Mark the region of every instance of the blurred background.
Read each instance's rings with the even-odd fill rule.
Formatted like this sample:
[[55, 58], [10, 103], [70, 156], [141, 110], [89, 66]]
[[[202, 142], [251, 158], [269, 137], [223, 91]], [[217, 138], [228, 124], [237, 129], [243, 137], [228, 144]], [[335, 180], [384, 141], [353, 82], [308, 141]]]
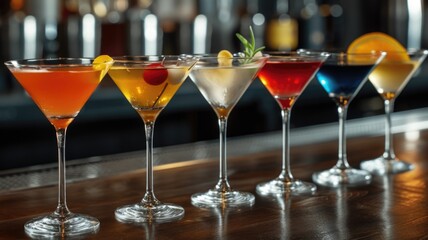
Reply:
[[[92, 57], [102, 54], [117, 55], [140, 55], [194, 53], [215, 53], [224, 48], [236, 53], [242, 49], [234, 33], [239, 32], [248, 37], [249, 26], [253, 26], [258, 46], [264, 45], [269, 50], [293, 50], [299, 48], [322, 49], [345, 49], [357, 37], [367, 32], [382, 31], [396, 38], [407, 48], [428, 48], [428, 0], [213, 0], [0, 0], [0, 62], [12, 59], [58, 57]], [[66, 155], [68, 160], [139, 150], [145, 149], [144, 127], [141, 120], [110, 79], [106, 77], [68, 130]], [[2, 64], [0, 70], [0, 170], [56, 162], [56, 145], [53, 128]], [[187, 80], [158, 118], [154, 141], [155, 147], [218, 139], [217, 117], [191, 81]], [[257, 78], [230, 115], [228, 127], [228, 137], [235, 137], [281, 130], [280, 108]], [[291, 119], [292, 128], [338, 121], [335, 105], [315, 80], [309, 86], [294, 106]], [[427, 107], [428, 73], [427, 64], [423, 64], [419, 72], [411, 81], [396, 101], [396, 111]], [[383, 102], [368, 82], [350, 105], [348, 119], [383, 114]]]

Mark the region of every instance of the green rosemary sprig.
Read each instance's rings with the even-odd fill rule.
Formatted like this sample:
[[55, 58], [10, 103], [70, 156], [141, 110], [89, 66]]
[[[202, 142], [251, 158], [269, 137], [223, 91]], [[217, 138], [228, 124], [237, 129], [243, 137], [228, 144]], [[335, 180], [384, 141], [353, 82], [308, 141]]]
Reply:
[[250, 59], [254, 57], [257, 53], [262, 51], [265, 47], [263, 46], [256, 49], [254, 33], [251, 26], [250, 25], [249, 31], [250, 29], [250, 41], [249, 41], [242, 36], [241, 34], [237, 33], [236, 34], [237, 37], [241, 42], [244, 46], [244, 50], [243, 52], [246, 58]]

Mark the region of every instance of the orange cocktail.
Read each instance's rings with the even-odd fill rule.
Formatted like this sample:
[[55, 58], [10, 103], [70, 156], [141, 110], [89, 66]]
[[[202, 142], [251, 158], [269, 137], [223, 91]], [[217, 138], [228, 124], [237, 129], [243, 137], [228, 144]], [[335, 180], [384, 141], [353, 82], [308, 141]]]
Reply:
[[64, 128], [69, 125], [79, 112], [85, 103], [97, 87], [100, 81], [101, 70], [97, 70], [90, 66], [82, 67], [77, 66], [75, 67], [60, 67], [49, 68], [43, 71], [37, 70], [17, 70], [13, 71], [14, 76], [24, 88], [48, 119], [56, 128]]
[[78, 114], [85, 103], [94, 91], [114, 61], [109, 57], [104, 55], [95, 59], [81, 58], [68, 58], [21, 60], [14, 60], [4, 63], [55, 128], [57, 141], [58, 155], [58, 204], [56, 210], [50, 214], [38, 217], [27, 222], [24, 226], [26, 233], [33, 238], [64, 238], [97, 232], [100, 224], [96, 218], [85, 215], [72, 213], [68, 208], [66, 201], [66, 191], [65, 144], [67, 128]]

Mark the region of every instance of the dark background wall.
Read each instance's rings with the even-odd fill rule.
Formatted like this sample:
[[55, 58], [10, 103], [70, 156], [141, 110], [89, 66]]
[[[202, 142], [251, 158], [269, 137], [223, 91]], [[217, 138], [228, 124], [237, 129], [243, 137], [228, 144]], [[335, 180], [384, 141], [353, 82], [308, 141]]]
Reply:
[[[224, 0], [208, 1], [184, 0], [180, 1], [156, 0], [146, 6], [138, 1], [103, 1], [112, 4], [105, 7], [107, 13], [102, 15], [93, 4], [100, 1], [87, 1], [88, 5], [75, 7], [76, 1], [35, 0], [31, 1], [0, 1], [0, 29], [2, 33], [0, 44], [1, 61], [13, 58], [25, 58], [24, 53], [15, 49], [23, 49], [24, 34], [23, 19], [28, 16], [35, 16], [42, 33], [34, 44], [41, 49], [33, 57], [49, 57], [82, 55], [82, 43], [71, 41], [69, 27], [73, 20], [80, 24], [85, 14], [92, 14], [97, 23], [92, 27], [96, 37], [93, 43], [94, 54], [127, 55], [147, 54], [144, 49], [131, 49], [129, 25], [140, 23], [148, 13], [158, 18], [158, 39], [160, 46], [156, 51], [165, 54], [194, 53], [195, 18], [202, 15], [208, 20], [206, 26], [211, 35], [207, 35], [205, 52], [218, 52], [221, 48], [236, 52], [240, 50], [240, 45], [234, 35], [237, 31], [245, 33], [250, 23], [255, 30], [260, 44], [266, 45], [271, 50], [277, 50], [267, 45], [273, 37], [266, 34], [266, 28], [272, 21], [290, 19], [297, 23], [297, 34], [288, 36], [296, 39], [297, 45], [291, 48], [332, 49], [345, 49], [348, 44], [362, 34], [374, 31], [386, 32], [396, 38], [407, 47], [427, 48], [426, 14], [426, 1], [414, 1], [422, 3], [421, 31], [417, 34], [409, 33], [409, 16], [408, 1], [367, 0], [259, 1], [255, 0], [241, 1]], [[66, 159], [75, 159], [145, 149], [144, 124], [110, 79], [106, 77], [95, 93], [68, 129]], [[0, 67], [0, 170], [56, 162], [56, 146], [53, 128], [4, 67]], [[207, 140], [216, 140], [218, 136], [217, 118], [209, 105], [202, 97], [189, 78], [159, 117], [155, 129], [154, 146], [158, 147]], [[280, 110], [277, 104], [256, 78], [231, 114], [228, 126], [228, 137], [234, 137], [281, 130]], [[294, 106], [291, 119], [292, 128], [337, 121], [336, 107], [314, 78], [313, 80]], [[428, 103], [425, 99], [428, 88], [426, 63], [396, 101], [396, 111], [427, 107]], [[368, 82], [350, 105], [348, 119], [383, 114], [382, 100]], [[57, 31], [53, 39], [42, 32], [48, 25]], [[256, 15], [264, 17], [264, 23], [257, 25], [253, 20]], [[11, 29], [16, 25], [15, 34], [17, 38], [13, 38]], [[126, 6], [115, 6], [120, 2], [127, 2]], [[288, 2], [288, 8], [276, 8], [284, 4]], [[139, 21], [132, 18], [137, 13]], [[420, 46], [414, 44], [415, 37]], [[81, 34], [74, 36], [78, 41]], [[53, 19], [54, 24], [46, 24]], [[145, 39], [140, 33], [139, 39]]]

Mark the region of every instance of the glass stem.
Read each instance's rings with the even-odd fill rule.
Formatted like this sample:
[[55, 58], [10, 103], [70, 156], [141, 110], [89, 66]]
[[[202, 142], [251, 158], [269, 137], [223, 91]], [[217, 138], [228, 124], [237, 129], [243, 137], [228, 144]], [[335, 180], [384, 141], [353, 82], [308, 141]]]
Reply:
[[283, 181], [287, 182], [291, 182], [293, 181], [293, 177], [291, 173], [290, 164], [290, 147], [289, 143], [290, 121], [290, 110], [288, 109], [282, 109], [281, 113], [282, 117], [282, 169], [281, 173], [278, 178]]
[[65, 148], [66, 132], [67, 128], [58, 128], [57, 130], [56, 128], [56, 133], [58, 152], [58, 205], [55, 211], [55, 214], [62, 218], [65, 218], [68, 214], [69, 216], [70, 212], [67, 206], [66, 199], [66, 177], [65, 154]]
[[345, 169], [350, 168], [349, 164], [347, 160], [346, 147], [346, 141], [345, 124], [347, 112], [347, 105], [343, 106], [339, 106], [338, 108], [339, 124], [339, 138], [338, 157], [338, 161], [336, 164], [336, 168], [343, 169], [341, 170]]
[[394, 99], [389, 99], [391, 100], [386, 100], [384, 101], [385, 111], [385, 150], [383, 154], [383, 158], [387, 160], [393, 160], [395, 159], [395, 155], [393, 149], [393, 142], [391, 117], [391, 113], [393, 112], [394, 106]]
[[156, 236], [156, 232], [155, 223], [149, 222], [142, 225], [144, 226], [145, 238], [146, 239], [157, 239]]
[[220, 155], [219, 176], [219, 180], [215, 188], [218, 191], [223, 192], [227, 192], [231, 191], [230, 185], [229, 185], [227, 177], [227, 171], [226, 144], [227, 121], [227, 118], [224, 117], [220, 117], [218, 123], [219, 123], [220, 141]]
[[146, 192], [142, 200], [142, 203], [151, 207], [157, 205], [159, 202], [156, 198], [154, 194], [153, 181], [153, 138], [154, 126], [154, 122], [150, 121], [146, 121], [145, 123], [146, 143]]

